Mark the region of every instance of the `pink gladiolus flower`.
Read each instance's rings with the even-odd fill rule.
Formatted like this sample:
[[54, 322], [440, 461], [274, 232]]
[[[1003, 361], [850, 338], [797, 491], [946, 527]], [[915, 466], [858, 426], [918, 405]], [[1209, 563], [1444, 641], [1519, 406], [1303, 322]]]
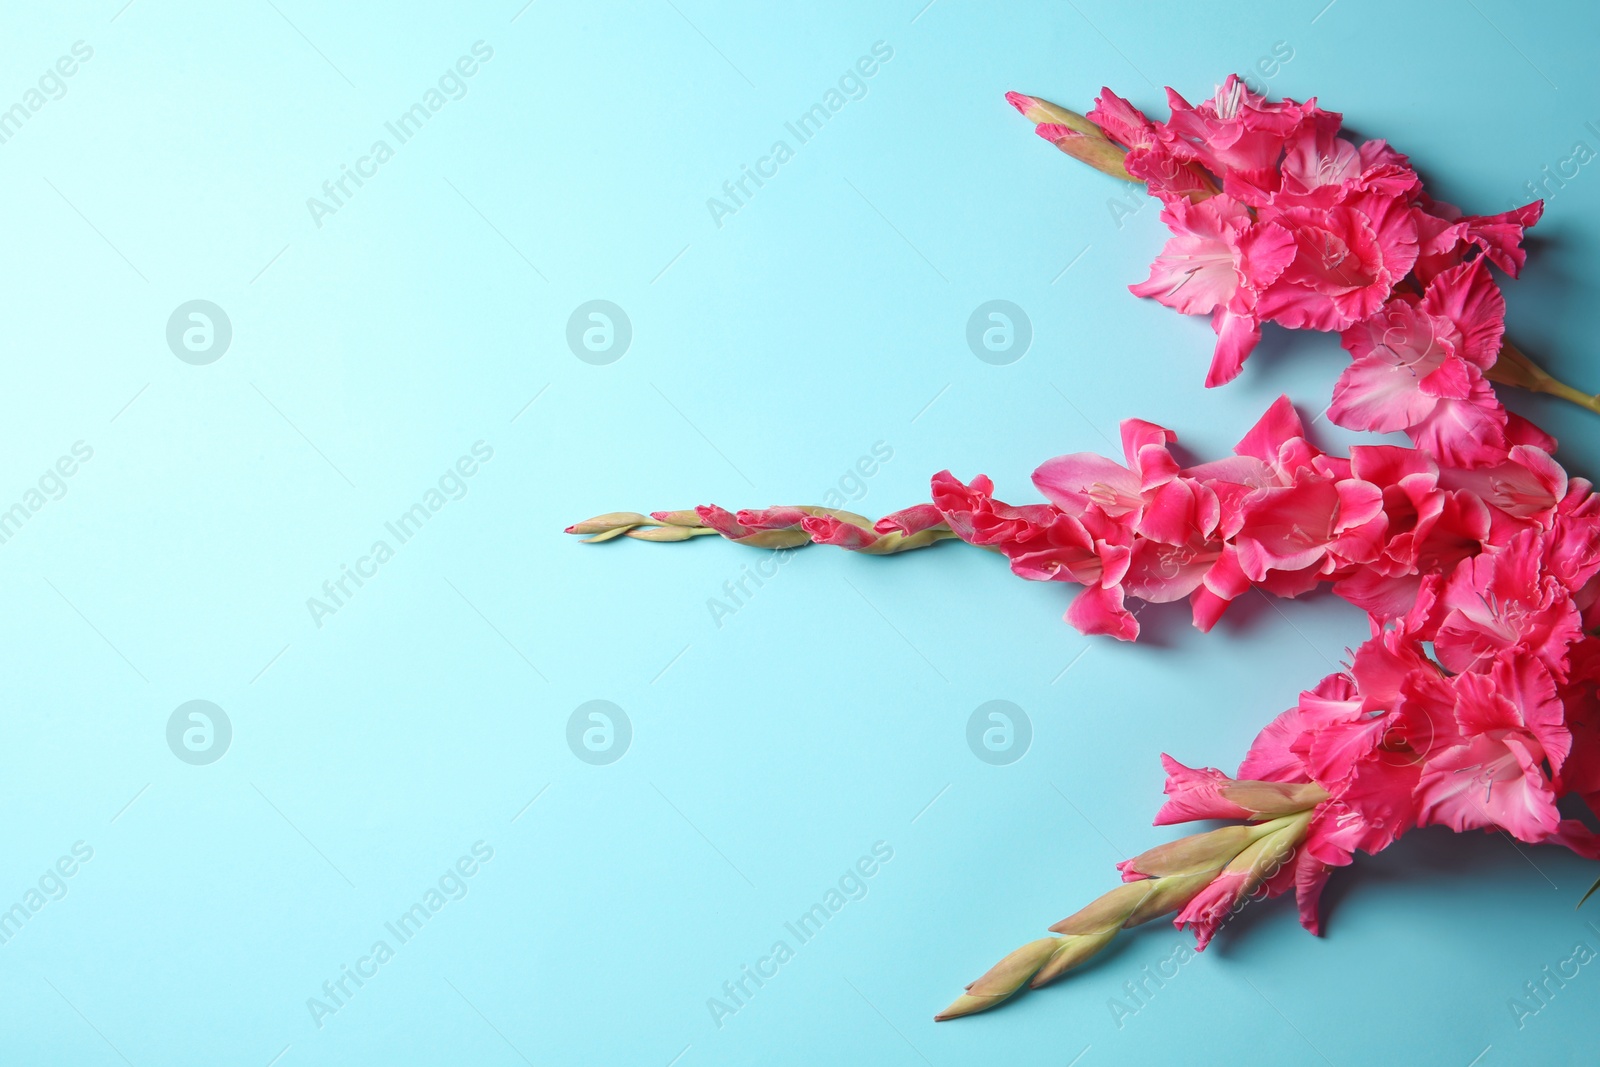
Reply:
[[1565, 649], [1583, 633], [1578, 610], [1562, 580], [1542, 567], [1548, 540], [1540, 531], [1530, 528], [1501, 548], [1461, 561], [1441, 588], [1436, 604], [1419, 600], [1416, 614], [1426, 613], [1427, 622], [1419, 622], [1420, 632], [1431, 632], [1439, 662], [1453, 672], [1487, 671], [1497, 658], [1522, 655], [1525, 650], [1544, 659], [1559, 675], [1565, 675]]
[[[1342, 115], [1320, 109], [1314, 100], [1269, 102], [1231, 75], [1212, 98], [1195, 107], [1169, 88], [1170, 118], [1156, 122], [1106, 88], [1087, 117], [1101, 133], [1126, 149], [1123, 167], [1164, 203], [1163, 219], [1173, 234], [1144, 281], [1130, 288], [1187, 314], [1210, 314], [1217, 339], [1206, 385], [1217, 386], [1235, 377], [1260, 338], [1260, 322], [1273, 321], [1290, 328], [1345, 331], [1362, 322], [1379, 335], [1363, 344], [1374, 356], [1344, 382], [1347, 417], [1361, 425], [1400, 421], [1427, 445], [1460, 450], [1477, 434], [1489, 440], [1471, 451], [1474, 462], [1488, 464], [1500, 440], [1491, 423], [1502, 422], [1486, 382], [1448, 357], [1454, 355], [1483, 371], [1493, 359], [1429, 345], [1438, 335], [1414, 315], [1414, 300], [1396, 295], [1483, 260], [1515, 276], [1525, 260], [1522, 238], [1543, 212], [1540, 202], [1492, 216], [1470, 216], [1428, 195], [1406, 156], [1380, 139], [1356, 144], [1341, 136]], [[1413, 388], [1401, 390], [1396, 371], [1429, 363]], [[1404, 337], [1413, 348], [1397, 353], [1383, 350], [1383, 333]], [[1413, 307], [1369, 323], [1385, 304], [1398, 299]], [[1035, 100], [1016, 96], [1012, 102], [1027, 115]]]
[[1379, 313], [1342, 331], [1341, 341], [1355, 359], [1337, 383], [1329, 416], [1337, 425], [1386, 433], [1405, 430], [1420, 447], [1444, 462], [1461, 467], [1490, 466], [1502, 461], [1510, 445], [1505, 434], [1506, 414], [1483, 374], [1497, 357], [1504, 328], [1505, 303], [1482, 258], [1437, 275], [1420, 301], [1397, 299], [1389, 302]]
[[1126, 100], [1103, 88], [1095, 106], [1087, 115], [1107, 136], [1128, 149], [1124, 164], [1130, 174], [1146, 183], [1149, 192], [1167, 204], [1179, 199], [1197, 201], [1216, 194], [1217, 187], [1197, 164], [1185, 161], [1190, 154], [1186, 145], [1176, 135], [1152, 122]]
[[1250, 90], [1237, 75], [1229, 75], [1212, 99], [1193, 107], [1173, 89], [1166, 90], [1172, 115], [1166, 126], [1176, 138], [1184, 153], [1223, 179], [1223, 191], [1257, 205], [1278, 188], [1280, 180], [1278, 165], [1289, 137], [1311, 116], [1317, 113], [1314, 100], [1302, 105], [1291, 101], [1272, 103]]
[[1439, 273], [1465, 262], [1471, 253], [1480, 252], [1492, 263], [1512, 277], [1518, 276], [1526, 260], [1526, 251], [1521, 246], [1526, 230], [1536, 224], [1543, 214], [1542, 199], [1494, 216], [1466, 216], [1454, 205], [1435, 200], [1423, 193], [1420, 200], [1419, 222], [1424, 232], [1423, 246], [1415, 270], [1420, 281], [1427, 283]]
[[1413, 266], [1418, 254], [1418, 230], [1413, 210], [1398, 198], [1366, 192], [1330, 209], [1294, 207], [1262, 212], [1262, 222], [1275, 222], [1295, 235], [1295, 257], [1276, 280], [1263, 291], [1256, 306], [1259, 316], [1292, 328], [1340, 330], [1375, 313]]
[[1164, 790], [1168, 797], [1152, 823], [1159, 826], [1204, 819], [1248, 819], [1256, 813], [1223, 796], [1222, 790], [1236, 781], [1214, 768], [1191, 768], [1163, 753], [1160, 760], [1168, 776]]
[[1058, 508], [1077, 519], [1103, 517], [1141, 536], [1177, 546], [1210, 536], [1220, 519], [1218, 496], [1202, 483], [1183, 474], [1167, 448], [1177, 437], [1172, 431], [1142, 420], [1131, 419], [1123, 421], [1121, 430], [1127, 466], [1088, 452], [1057, 457], [1042, 464], [1033, 474], [1034, 485]]
[[1498, 542], [1521, 530], [1529, 522], [1547, 525], [1569, 490], [1568, 474], [1547, 451], [1534, 445], [1514, 444], [1507, 453], [1505, 462], [1491, 467], [1482, 467], [1469, 470], [1449, 467], [1441, 469], [1440, 483], [1444, 488], [1468, 490], [1494, 508], [1494, 531], [1490, 538]]
[[1347, 563], [1366, 563], [1378, 558], [1387, 524], [1380, 488], [1355, 478], [1340, 480], [1304, 470], [1291, 485], [1258, 489], [1243, 504], [1244, 523], [1235, 539], [1243, 572], [1254, 581], [1264, 581], [1270, 571], [1295, 572], [1315, 568], [1317, 573], [1326, 574]]
[[1279, 277], [1295, 256], [1295, 240], [1285, 228], [1270, 223], [1257, 225], [1245, 205], [1223, 194], [1193, 204], [1183, 199], [1170, 200], [1160, 216], [1175, 234], [1152, 265], [1150, 278], [1129, 288], [1135, 295], [1150, 297], [1185, 314], [1210, 314], [1218, 340], [1206, 384], [1209, 388], [1234, 379], [1261, 336], [1255, 308], [1260, 293]]
[[1224, 870], [1178, 912], [1173, 923], [1181, 929], [1186, 926], [1193, 929], [1197, 949], [1204, 951], [1224, 921], [1240, 904], [1242, 900], [1260, 884], [1258, 877], [1248, 870]]
[[962, 484], [947, 470], [934, 475], [931, 483], [933, 502], [950, 526], [964, 541], [981, 546], [995, 546], [1009, 540], [1016, 540], [1049, 526], [1054, 519], [1054, 510], [1047, 505], [1011, 507], [993, 499], [993, 482], [986, 476], [976, 476], [970, 486]]
[[1371, 191], [1394, 197], [1409, 198], [1421, 192], [1421, 183], [1406, 157], [1381, 140], [1368, 141], [1359, 146], [1338, 136], [1343, 116], [1318, 109], [1288, 140], [1282, 165], [1282, 184], [1272, 203], [1278, 206], [1331, 207], [1359, 193]]
[[1457, 831], [1496, 826], [1527, 842], [1538, 842], [1557, 832], [1560, 821], [1554, 790], [1542, 767], [1546, 759], [1558, 770], [1571, 745], [1553, 676], [1537, 659], [1499, 661], [1490, 674], [1462, 674], [1453, 681], [1457, 697], [1455, 720], [1460, 734], [1457, 742], [1433, 755], [1423, 768], [1418, 788], [1421, 825], [1444, 824]]

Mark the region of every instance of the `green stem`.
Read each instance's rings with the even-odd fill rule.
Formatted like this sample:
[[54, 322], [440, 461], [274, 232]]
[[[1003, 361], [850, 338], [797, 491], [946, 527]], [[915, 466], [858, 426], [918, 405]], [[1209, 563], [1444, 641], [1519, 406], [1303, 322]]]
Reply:
[[1600, 413], [1600, 396], [1584, 392], [1557, 379], [1535, 363], [1511, 342], [1506, 339], [1496, 361], [1486, 373], [1491, 381], [1557, 397], [1596, 413]]

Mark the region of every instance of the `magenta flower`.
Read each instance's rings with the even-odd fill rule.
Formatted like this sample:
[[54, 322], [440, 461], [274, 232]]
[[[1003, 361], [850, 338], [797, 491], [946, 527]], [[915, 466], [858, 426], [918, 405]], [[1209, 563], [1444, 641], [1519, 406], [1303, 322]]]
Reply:
[[1555, 834], [1561, 821], [1552, 784], [1543, 769], [1546, 761], [1557, 774], [1570, 748], [1571, 740], [1552, 674], [1536, 657], [1521, 657], [1497, 662], [1489, 674], [1471, 673], [1458, 676], [1453, 684], [1456, 696], [1454, 719], [1458, 732], [1455, 742], [1428, 759], [1422, 771], [1417, 791], [1421, 825], [1442, 824], [1457, 830], [1498, 827], [1527, 842], [1539, 842]]
[[1210, 314], [1218, 339], [1206, 384], [1209, 388], [1236, 378], [1247, 356], [1261, 338], [1256, 306], [1261, 293], [1282, 274], [1295, 256], [1295, 242], [1288, 229], [1272, 224], [1256, 225], [1248, 207], [1224, 194], [1192, 204], [1184, 198], [1169, 200], [1160, 216], [1174, 234], [1152, 265], [1149, 279], [1129, 287], [1135, 295], [1150, 297], [1185, 314]]
[[1385, 432], [1405, 431], [1419, 447], [1448, 464], [1460, 467], [1491, 466], [1503, 460], [1510, 445], [1505, 432], [1507, 416], [1483, 373], [1496, 361], [1504, 329], [1505, 302], [1481, 257], [1435, 276], [1420, 301], [1401, 297], [1387, 303], [1379, 313], [1342, 331], [1341, 342], [1354, 358], [1335, 387], [1329, 417], [1347, 428]]
[[1294, 235], [1295, 257], [1271, 286], [1263, 292], [1257, 305], [1260, 316], [1294, 329], [1341, 330], [1377, 311], [1415, 264], [1418, 253], [1418, 230], [1413, 210], [1398, 198], [1368, 191], [1330, 208], [1292, 206], [1261, 211], [1263, 222], [1276, 222]]
[[1207, 170], [1223, 179], [1222, 192], [1259, 205], [1280, 187], [1279, 163], [1289, 138], [1317, 111], [1314, 100], [1301, 104], [1289, 100], [1273, 103], [1248, 89], [1238, 75], [1229, 75], [1212, 99], [1193, 107], [1171, 87], [1166, 91], [1172, 116], [1165, 125], [1180, 147], [1179, 156], [1199, 161]]
[[1460, 562], [1446, 580], [1429, 579], [1430, 588], [1439, 588], [1436, 602], [1425, 592], [1412, 612], [1416, 632], [1430, 634], [1440, 663], [1453, 672], [1487, 671], [1497, 659], [1528, 654], [1543, 658], [1559, 677], [1565, 677], [1565, 649], [1583, 633], [1578, 608], [1560, 577], [1543, 567], [1548, 537], [1537, 529], [1527, 529], [1502, 547]]

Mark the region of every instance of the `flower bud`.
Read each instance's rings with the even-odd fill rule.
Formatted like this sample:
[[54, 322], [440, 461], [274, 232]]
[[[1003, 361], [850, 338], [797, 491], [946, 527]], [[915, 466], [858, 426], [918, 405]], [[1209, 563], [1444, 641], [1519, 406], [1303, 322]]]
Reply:
[[799, 528], [754, 531], [744, 536], [730, 537], [734, 542], [744, 546], [769, 549], [791, 548], [810, 543], [810, 538], [804, 530]]
[[986, 1010], [1003, 1002], [1020, 989], [1050, 958], [1060, 945], [1061, 938], [1048, 937], [1033, 941], [1010, 953], [981, 977], [967, 986], [967, 991], [935, 1017], [935, 1021], [942, 1021]]
[[1258, 817], [1273, 817], [1307, 810], [1328, 799], [1329, 793], [1313, 783], [1284, 783], [1244, 780], [1219, 786], [1218, 794], [1223, 798], [1253, 813]]
[[1060, 977], [1072, 969], [1089, 960], [1114, 939], [1119, 928], [1112, 928], [1098, 933], [1083, 935], [1067, 935], [1059, 939], [1056, 949], [1041, 969], [1035, 974], [1030, 983], [1031, 988], [1039, 988]]
[[658, 521], [668, 525], [696, 527], [704, 525], [697, 511], [690, 509], [688, 510], [664, 511], [651, 512], [651, 517]]
[[1210, 884], [1216, 874], [1216, 870], [1205, 870], [1190, 874], [1149, 879], [1146, 883], [1153, 885], [1150, 891], [1123, 923], [1123, 928], [1131, 928], [1181, 909]]
[[1042, 99], [1015, 92], [1007, 92], [1006, 100], [1027, 119], [1036, 124], [1052, 124], [1065, 126], [1081, 135], [1106, 139], [1102, 130], [1085, 116], [1064, 107]]
[[1146, 879], [1125, 883], [1106, 893], [1072, 915], [1058, 922], [1049, 928], [1052, 932], [1067, 934], [1092, 934], [1108, 929], [1119, 929], [1153, 887], [1152, 881]]
[[1252, 842], [1270, 832], [1259, 825], [1235, 825], [1184, 837], [1155, 847], [1117, 865], [1123, 876], [1166, 877], [1192, 874], [1222, 869]]
[[690, 539], [698, 534], [709, 534], [714, 532], [703, 528], [692, 529], [687, 527], [671, 525], [666, 525], [640, 529], [631, 529], [626, 531], [626, 537], [653, 542], [676, 542]]
[[613, 536], [633, 526], [650, 523], [651, 519], [644, 515], [632, 512], [611, 512], [569, 526], [563, 531], [569, 534], [609, 534]]
[[1126, 150], [1101, 136], [1086, 135], [1066, 124], [1054, 123], [1046, 123], [1036, 126], [1036, 132], [1064, 152], [1106, 174], [1125, 181], [1134, 182], [1140, 181], [1129, 173], [1125, 165]]

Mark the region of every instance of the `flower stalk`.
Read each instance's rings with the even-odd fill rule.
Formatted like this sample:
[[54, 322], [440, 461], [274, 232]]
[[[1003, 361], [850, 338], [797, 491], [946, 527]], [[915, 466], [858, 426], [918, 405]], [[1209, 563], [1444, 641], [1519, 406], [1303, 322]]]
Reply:
[[[1282, 869], [1305, 838], [1316, 803], [1328, 795], [1312, 786], [1299, 796], [1313, 807], [1257, 822], [1190, 835], [1156, 847], [1118, 865], [1126, 881], [1049, 929], [1060, 936], [1037, 939], [1013, 951], [972, 984], [934, 1019], [939, 1022], [988, 1010], [1008, 1000], [1025, 986], [1035, 989], [1054, 981], [1093, 958], [1123, 931], [1178, 911], [1177, 925], [1205, 921], [1188, 915], [1189, 906], [1207, 896], [1217, 897], [1222, 906], [1236, 909], [1253, 897], [1266, 881]], [[1240, 786], [1264, 786], [1273, 794], [1277, 784], [1244, 782]]]
[[1588, 394], [1557, 379], [1535, 363], [1513, 343], [1506, 339], [1495, 362], [1485, 373], [1491, 381], [1557, 397], [1600, 414], [1600, 396]]
[[[1125, 163], [1128, 149], [1112, 140], [1101, 127], [1088, 117], [1044, 99], [1010, 91], [1005, 98], [1028, 121], [1035, 123], [1036, 132], [1063, 152], [1105, 174], [1134, 184], [1143, 184], [1143, 180], [1129, 172]], [[1503, 342], [1499, 358], [1485, 373], [1491, 381], [1559, 398], [1596, 413], [1600, 413], [1600, 395], [1587, 393], [1554, 378], [1508, 340]], [[1201, 199], [1218, 191], [1213, 187], [1191, 191], [1191, 199]]]
[[922, 548], [959, 537], [930, 506], [924, 505], [876, 521], [848, 511], [812, 506], [782, 506], [732, 513], [708, 505], [693, 510], [661, 511], [645, 515], [633, 512], [611, 512], [568, 526], [565, 533], [585, 536], [582, 543], [598, 543], [621, 537], [657, 542], [679, 542], [699, 536], [718, 535], [737, 544], [764, 549], [788, 549], [812, 543], [828, 544], [870, 555], [890, 555]]

